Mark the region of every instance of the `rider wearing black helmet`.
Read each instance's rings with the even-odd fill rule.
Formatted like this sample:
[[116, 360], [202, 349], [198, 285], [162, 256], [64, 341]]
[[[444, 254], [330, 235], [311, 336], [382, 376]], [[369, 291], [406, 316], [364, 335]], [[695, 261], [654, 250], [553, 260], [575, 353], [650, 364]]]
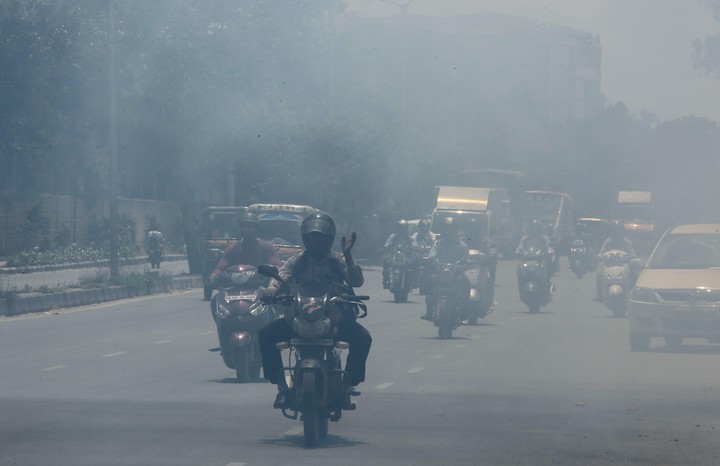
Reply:
[[[311, 283], [318, 283], [325, 286], [335, 283], [345, 284], [352, 287], [360, 287], [364, 281], [362, 270], [354, 261], [351, 252], [356, 239], [355, 231], [348, 237], [342, 237], [342, 254], [331, 251], [336, 232], [335, 222], [328, 213], [317, 211], [306, 216], [301, 226], [301, 233], [304, 249], [287, 260], [279, 270], [279, 275], [285, 282], [298, 284]], [[350, 316], [343, 316], [339, 323], [336, 338], [349, 343], [349, 349], [345, 370], [350, 376], [347, 389], [346, 405], [350, 403], [349, 396], [352, 387], [365, 380], [365, 366], [372, 340], [368, 331]], [[283, 366], [280, 351], [275, 344], [292, 339], [292, 330], [289, 322], [293, 313], [286, 313], [285, 319], [279, 319], [265, 326], [259, 333], [259, 342], [262, 355], [264, 377], [281, 388], [279, 377]], [[283, 285], [273, 279], [264, 293], [269, 296], [274, 296]], [[280, 390], [273, 407], [278, 408], [286, 407], [288, 396]]]

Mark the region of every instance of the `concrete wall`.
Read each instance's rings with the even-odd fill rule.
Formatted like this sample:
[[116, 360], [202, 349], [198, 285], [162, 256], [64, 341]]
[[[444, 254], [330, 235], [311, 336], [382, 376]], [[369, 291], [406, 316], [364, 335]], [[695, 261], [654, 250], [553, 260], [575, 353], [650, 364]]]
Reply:
[[[95, 219], [109, 218], [109, 202], [100, 201], [89, 207], [82, 199], [74, 200], [72, 196], [62, 195], [40, 195], [32, 201], [20, 200], [5, 200], [0, 211], [0, 253], [10, 254], [20, 249], [22, 242], [20, 226], [27, 221], [27, 214], [34, 206], [39, 205], [41, 209], [41, 216], [47, 218], [49, 223], [49, 237], [52, 241], [59, 233], [64, 225], [75, 233], [75, 242], [84, 245], [88, 225]], [[147, 217], [154, 215], [161, 225], [167, 238], [181, 219], [182, 212], [180, 206], [177, 202], [119, 198], [118, 203], [118, 211], [120, 215], [127, 213], [135, 220], [137, 244], [141, 247]]]

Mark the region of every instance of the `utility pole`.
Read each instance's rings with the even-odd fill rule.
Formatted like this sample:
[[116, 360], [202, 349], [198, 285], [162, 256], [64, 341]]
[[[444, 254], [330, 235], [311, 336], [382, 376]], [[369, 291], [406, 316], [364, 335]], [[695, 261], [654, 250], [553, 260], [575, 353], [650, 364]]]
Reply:
[[109, 182], [110, 186], [109, 195], [110, 225], [111, 229], [110, 236], [110, 273], [113, 278], [117, 277], [119, 273], [118, 260], [118, 225], [117, 186], [117, 116], [116, 101], [117, 97], [116, 92], [116, 40], [115, 11], [114, 0], [109, 0], [109, 30], [110, 92], [110, 139], [109, 143], [110, 147]]

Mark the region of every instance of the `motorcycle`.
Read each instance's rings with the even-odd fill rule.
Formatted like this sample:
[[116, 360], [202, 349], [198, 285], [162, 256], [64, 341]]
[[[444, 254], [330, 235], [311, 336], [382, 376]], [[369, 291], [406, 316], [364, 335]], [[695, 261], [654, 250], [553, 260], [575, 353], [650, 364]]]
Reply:
[[400, 303], [406, 302], [410, 291], [417, 286], [415, 283], [416, 267], [414, 258], [402, 248], [398, 247], [394, 251], [387, 264], [389, 271], [389, 289], [393, 294], [395, 303]]
[[273, 307], [253, 308], [252, 305], [256, 300], [259, 289], [267, 284], [267, 278], [257, 273], [256, 267], [248, 265], [234, 265], [226, 269], [218, 278], [216, 282], [218, 290], [211, 302], [212, 316], [216, 324], [219, 343], [219, 351], [226, 366], [236, 371], [236, 378], [239, 383], [247, 382], [259, 378], [262, 362], [258, 339], [259, 330], [278, 316]]
[[518, 285], [520, 298], [523, 303], [527, 305], [530, 313], [538, 313], [542, 307], [551, 302], [554, 288], [548, 269], [551, 261], [551, 256], [545, 251], [532, 247], [520, 252], [520, 260], [517, 270]]
[[161, 232], [155, 230], [148, 232], [146, 239], [146, 246], [145, 250], [148, 255], [148, 259], [153, 269], [160, 267], [160, 263], [163, 257], [163, 238]]
[[593, 271], [596, 267], [594, 253], [585, 239], [577, 238], [571, 242], [568, 254], [568, 259], [571, 271], [580, 279], [585, 274]]
[[[354, 295], [351, 288], [344, 285], [333, 284], [346, 293], [329, 293], [328, 290], [295, 289], [292, 293], [263, 299], [254, 303], [253, 308], [261, 308], [273, 303], [280, 303], [292, 306], [295, 313], [292, 323], [294, 337], [277, 345], [280, 350], [290, 350], [289, 365], [283, 368], [282, 389], [293, 395], [288, 408], [283, 408], [282, 412], [285, 417], [296, 420], [299, 416], [303, 423], [305, 446], [311, 448], [316, 447], [321, 439], [328, 435], [329, 421], [340, 421], [343, 409], [356, 409], [354, 404], [349, 407], [343, 405], [349, 375], [341, 367], [341, 350], [349, 347], [348, 342], [336, 341], [333, 337], [335, 327], [341, 315], [351, 312], [359, 319], [367, 316], [367, 306], [362, 302], [370, 297]], [[259, 273], [273, 278], [285, 284], [274, 266], [260, 265]], [[353, 391], [349, 395], [360, 395]]]
[[630, 256], [626, 251], [620, 250], [609, 250], [602, 254], [600, 258], [600, 266], [597, 272], [597, 283], [599, 296], [606, 307], [611, 310], [614, 317], [623, 317], [626, 313], [628, 296], [633, 284], [632, 273], [630, 266]]
[[416, 275], [417, 279], [417, 287], [420, 295], [426, 295], [432, 275], [432, 268], [428, 265], [431, 261], [427, 260], [432, 246], [420, 246], [418, 249], [418, 253], [419, 259], [418, 259]]
[[478, 320], [487, 316], [494, 310], [494, 284], [492, 279], [488, 261], [494, 259], [489, 255], [477, 250], [470, 250], [470, 258], [463, 269], [463, 273], [470, 286], [468, 299], [464, 315], [469, 325], [476, 325]]
[[447, 339], [452, 338], [453, 331], [459, 327], [466, 316], [471, 290], [471, 285], [465, 272], [475, 267], [471, 262], [461, 261], [456, 263], [436, 263], [436, 271], [433, 277], [431, 294], [433, 310], [432, 320], [434, 325], [438, 328], [438, 335], [440, 339]]

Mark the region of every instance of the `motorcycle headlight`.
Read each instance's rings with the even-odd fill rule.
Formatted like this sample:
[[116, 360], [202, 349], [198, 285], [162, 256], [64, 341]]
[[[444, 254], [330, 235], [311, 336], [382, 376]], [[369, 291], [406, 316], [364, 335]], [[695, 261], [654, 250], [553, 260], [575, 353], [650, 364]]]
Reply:
[[646, 288], [635, 287], [632, 291], [631, 298], [634, 301], [638, 302], [653, 303], [657, 303], [657, 297], [655, 293], [652, 289]]
[[231, 313], [226, 307], [221, 304], [219, 299], [217, 303], [216, 314], [219, 318], [224, 319], [228, 318], [231, 314]]
[[328, 333], [332, 325], [329, 318], [325, 317], [319, 320], [310, 322], [297, 317], [293, 319], [293, 331], [299, 336], [307, 338], [320, 338]]

